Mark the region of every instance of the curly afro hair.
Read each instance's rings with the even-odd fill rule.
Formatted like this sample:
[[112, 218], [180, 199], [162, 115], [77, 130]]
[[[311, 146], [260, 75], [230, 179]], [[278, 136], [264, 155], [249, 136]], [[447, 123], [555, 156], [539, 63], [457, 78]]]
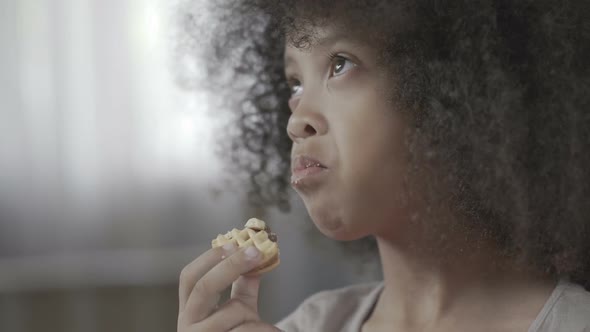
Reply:
[[[291, 144], [285, 130], [290, 113], [288, 102], [290, 92], [283, 73], [284, 45], [290, 43], [301, 48], [314, 47], [314, 27], [331, 24], [379, 50], [379, 63], [392, 78], [390, 97], [409, 117], [414, 130], [408, 141], [415, 170], [426, 162], [434, 162], [437, 167], [429, 192], [443, 194], [454, 210], [471, 222], [474, 228], [489, 231], [504, 250], [555, 276], [565, 276], [588, 287], [590, 279], [590, 204], [590, 75], [588, 61], [590, 54], [590, 5], [587, 1], [569, 0], [552, 1], [540, 0], [462, 0], [447, 2], [432, 0], [341, 0], [233, 0], [216, 2], [213, 14], [217, 23], [206, 27], [212, 34], [207, 40], [207, 55], [208, 85], [217, 92], [231, 91], [224, 100], [236, 111], [233, 126], [224, 132], [225, 150], [233, 165], [250, 178], [252, 203], [288, 209], [288, 176]], [[204, 26], [198, 22], [199, 11], [190, 6], [183, 9], [182, 22], [186, 35], [180, 49], [187, 54], [195, 54], [195, 45], [202, 46]]]

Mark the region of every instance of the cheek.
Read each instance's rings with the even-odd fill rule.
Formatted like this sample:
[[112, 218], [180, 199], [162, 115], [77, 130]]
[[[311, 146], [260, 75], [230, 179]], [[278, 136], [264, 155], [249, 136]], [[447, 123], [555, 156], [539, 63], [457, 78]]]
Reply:
[[391, 218], [398, 215], [403, 202], [404, 192], [402, 184], [403, 178], [399, 165], [387, 165], [375, 166], [378, 164], [362, 164], [353, 172], [355, 176], [342, 175], [350, 180], [343, 183], [345, 187], [342, 191], [346, 195], [343, 198], [343, 204], [355, 218], [354, 219], [364, 216], [371, 223], [378, 225], [391, 221]]
[[342, 152], [343, 166], [340, 176], [343, 196], [342, 201], [343, 205], [347, 210], [352, 221], [362, 218], [367, 227], [375, 228], [387, 223], [393, 223], [392, 219], [400, 219], [403, 214], [403, 207], [405, 191], [403, 186], [406, 166], [405, 150], [403, 146], [403, 138], [398, 134], [401, 129], [393, 125], [367, 132], [362, 140], [350, 140], [345, 144], [348, 148]]

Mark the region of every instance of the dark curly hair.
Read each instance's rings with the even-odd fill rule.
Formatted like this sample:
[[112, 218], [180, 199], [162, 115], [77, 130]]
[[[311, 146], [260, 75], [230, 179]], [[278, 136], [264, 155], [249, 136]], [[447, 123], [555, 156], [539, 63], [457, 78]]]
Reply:
[[[288, 175], [291, 143], [285, 130], [290, 113], [288, 103], [290, 92], [283, 73], [284, 44], [289, 43], [301, 48], [314, 47], [314, 28], [330, 22], [354, 37], [361, 38], [379, 51], [379, 63], [392, 77], [390, 97], [409, 117], [414, 130], [408, 142], [415, 171], [421, 172], [425, 163], [438, 165], [425, 194], [432, 201], [443, 198], [459, 214], [466, 217], [474, 228], [489, 232], [505, 250], [555, 276], [565, 276], [587, 287], [590, 279], [590, 202], [590, 74], [588, 66], [590, 55], [590, 2], [575, 0], [548, 1], [544, 0], [460, 0], [449, 2], [434, 0], [342, 0], [233, 0], [216, 2], [213, 13], [216, 24], [204, 26], [198, 19], [203, 12], [190, 6], [183, 8], [181, 17], [185, 35], [179, 49], [184, 56], [197, 53], [195, 45], [206, 46], [207, 65], [209, 86], [217, 92], [230, 91], [234, 95], [224, 95], [226, 106], [237, 111], [235, 121], [223, 134], [225, 155], [250, 178], [252, 203], [288, 209]], [[203, 36], [203, 31], [212, 32], [209, 37]]]

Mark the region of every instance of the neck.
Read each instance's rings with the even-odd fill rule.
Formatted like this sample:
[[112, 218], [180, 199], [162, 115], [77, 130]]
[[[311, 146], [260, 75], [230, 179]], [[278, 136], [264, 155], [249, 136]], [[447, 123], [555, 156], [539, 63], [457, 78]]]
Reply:
[[[555, 282], [529, 269], [523, 268], [510, 259], [499, 254], [499, 250], [485, 242], [470, 243], [459, 240], [469, 238], [455, 233], [452, 239], [446, 239], [445, 243], [454, 243], [453, 247], [446, 244], [444, 249], [415, 244], [411, 245], [385, 237], [377, 237], [382, 264], [385, 287], [371, 318], [374, 322], [379, 321], [386, 326], [394, 326], [404, 331], [421, 330], [430, 330], [434, 327], [460, 325], [455, 321], [455, 317], [478, 317], [479, 323], [483, 323], [481, 317], [487, 317], [492, 321], [500, 319], [505, 311], [517, 310], [507, 304], [522, 302], [522, 297], [526, 294], [537, 294], [531, 297], [531, 305], [518, 314], [534, 318], [553, 289]], [[421, 243], [434, 243], [434, 241], [424, 241]]]

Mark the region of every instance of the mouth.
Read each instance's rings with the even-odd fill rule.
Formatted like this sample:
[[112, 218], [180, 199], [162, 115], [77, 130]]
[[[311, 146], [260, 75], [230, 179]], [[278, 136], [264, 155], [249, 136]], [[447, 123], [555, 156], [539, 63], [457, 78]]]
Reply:
[[328, 168], [318, 160], [311, 157], [307, 156], [300, 155], [293, 159], [292, 168], [291, 185], [296, 186], [302, 184], [302, 182], [325, 173]]

